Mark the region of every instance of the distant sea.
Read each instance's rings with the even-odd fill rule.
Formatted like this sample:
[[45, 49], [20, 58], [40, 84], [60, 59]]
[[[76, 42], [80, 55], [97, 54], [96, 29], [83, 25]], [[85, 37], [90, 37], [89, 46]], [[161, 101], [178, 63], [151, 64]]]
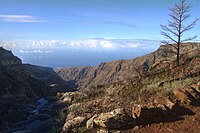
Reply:
[[94, 49], [96, 50], [86, 49], [52, 49], [48, 50], [48, 49], [43, 50], [37, 49], [25, 50], [17, 49], [13, 50], [14, 55], [18, 56], [21, 60], [22, 58], [23, 63], [27, 63], [37, 65], [51, 67], [55, 68], [58, 67], [64, 67], [85, 66], [96, 66], [100, 64], [102, 62], [108, 62], [113, 60], [130, 59], [155, 51], [158, 48], [154, 47], [151, 47], [153, 48], [147, 47], [149, 48], [145, 48], [139, 49], [141, 48], [129, 49], [106, 50], [102, 50]]

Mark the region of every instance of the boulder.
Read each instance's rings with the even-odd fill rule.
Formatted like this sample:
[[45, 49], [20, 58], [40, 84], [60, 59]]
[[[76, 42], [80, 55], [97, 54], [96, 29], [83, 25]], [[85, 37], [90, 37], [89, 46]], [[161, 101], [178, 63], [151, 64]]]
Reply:
[[106, 113], [101, 113], [98, 117], [94, 118], [94, 124], [99, 127], [101, 128], [105, 128], [111, 130], [115, 130], [120, 129], [125, 126], [136, 124], [136, 121], [130, 116], [126, 113], [124, 109], [120, 108], [119, 108], [117, 109], [116, 109], [110, 112]]
[[154, 102], [159, 105], [163, 105], [170, 110], [174, 110], [173, 109], [175, 105], [169, 98], [170, 97], [158, 97], [156, 98], [155, 98]]
[[77, 117], [75, 118], [70, 120], [65, 123], [62, 129], [62, 133], [64, 133], [69, 132], [75, 128], [79, 127], [79, 126], [83, 125], [86, 119], [85, 117]]
[[188, 91], [192, 96], [192, 102], [198, 101], [200, 98], [200, 94], [195, 88], [189, 87], [185, 89], [187, 90], [185, 91]]
[[191, 102], [191, 95], [189, 94], [190, 93], [185, 90], [181, 89], [177, 89], [173, 91], [175, 97], [182, 103], [191, 104], [192, 100]]
[[70, 104], [72, 104], [73, 101], [76, 95], [78, 95], [78, 92], [65, 92], [67, 93], [63, 94], [61, 98], [63, 102]]
[[109, 133], [109, 131], [105, 129], [98, 129], [96, 133]]
[[189, 105], [194, 103], [200, 100], [200, 94], [195, 88], [191, 87], [187, 87], [187, 88], [178, 89], [173, 91], [174, 94], [177, 99], [182, 103], [189, 104]]
[[69, 112], [67, 116], [66, 121], [70, 120], [76, 117], [76, 113], [74, 112]]
[[151, 123], [161, 120], [162, 118], [163, 117], [167, 115], [167, 111], [165, 107], [166, 106], [160, 105], [155, 105], [152, 104], [148, 105], [137, 105], [133, 106], [132, 111], [132, 117], [136, 119], [137, 120], [137, 124], [142, 124], [142, 125]]
[[69, 112], [70, 111], [71, 112], [72, 111], [76, 111], [80, 110], [83, 105], [83, 103], [75, 103], [71, 105], [68, 107]]
[[191, 87], [195, 89], [196, 91], [200, 93], [200, 82], [196, 84], [192, 84]]
[[94, 116], [87, 121], [86, 126], [87, 129], [91, 129], [94, 128], [94, 119], [99, 116], [96, 114]]

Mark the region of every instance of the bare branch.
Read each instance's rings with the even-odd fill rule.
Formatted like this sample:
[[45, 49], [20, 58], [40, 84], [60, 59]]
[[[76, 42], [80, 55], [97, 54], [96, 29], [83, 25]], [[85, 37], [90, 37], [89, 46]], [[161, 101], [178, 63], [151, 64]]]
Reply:
[[160, 42], [165, 45], [169, 45], [170, 43], [168, 41], [164, 40]]
[[187, 15], [183, 15], [181, 22], [182, 20], [182, 22], [186, 20], [190, 17], [190, 14], [185, 14]]
[[173, 21], [168, 20], [168, 24], [169, 22], [168, 27], [174, 28], [173, 29], [176, 31], [180, 30], [179, 29], [178, 24], [175, 22], [171, 22]]
[[177, 32], [176, 34], [175, 30], [174, 32], [173, 29], [170, 29], [168, 26], [162, 25], [161, 26], [161, 27], [164, 31], [169, 32], [176, 36], [179, 36]]
[[196, 24], [198, 20], [197, 18], [196, 20], [195, 20], [190, 24], [184, 28], [182, 29], [184, 30], [180, 31], [181, 34], [185, 32], [186, 31], [191, 30], [193, 27], [194, 29], [194, 27]]
[[167, 38], [174, 42], [175, 43], [179, 43], [174, 39], [169, 35], [169, 34], [165, 32], [161, 32], [161, 36], [162, 35]]
[[181, 41], [181, 42], [185, 42], [193, 40], [197, 38], [197, 36], [192, 36], [194, 37], [190, 37]]

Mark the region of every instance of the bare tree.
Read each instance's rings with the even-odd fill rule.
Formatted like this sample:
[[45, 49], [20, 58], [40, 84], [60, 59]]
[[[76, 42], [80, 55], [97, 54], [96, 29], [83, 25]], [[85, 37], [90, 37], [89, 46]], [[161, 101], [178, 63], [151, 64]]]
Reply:
[[188, 19], [190, 16], [190, 11], [192, 6], [185, 1], [187, 0], [182, 0], [179, 4], [175, 4], [175, 6], [171, 8], [170, 9], [171, 13], [169, 14], [170, 20], [168, 20], [168, 24], [166, 25], [160, 25], [162, 29], [161, 34], [168, 40], [162, 41], [162, 43], [167, 44], [175, 43], [177, 45], [170, 45], [176, 49], [176, 62], [178, 67], [181, 64], [179, 63], [180, 57], [180, 44], [183, 42], [189, 41], [194, 39], [198, 36], [189, 37], [187, 38], [183, 38], [183, 34], [187, 31], [191, 30], [196, 24], [198, 20], [199, 19], [196, 19], [189, 23], [187, 21], [187, 23], [185, 26], [184, 24]]

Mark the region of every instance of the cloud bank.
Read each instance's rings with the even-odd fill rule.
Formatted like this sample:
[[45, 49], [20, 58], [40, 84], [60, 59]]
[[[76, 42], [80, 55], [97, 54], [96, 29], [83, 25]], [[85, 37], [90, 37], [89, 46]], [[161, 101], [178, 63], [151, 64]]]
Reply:
[[31, 40], [26, 40], [6, 41], [0, 41], [0, 46], [4, 47], [4, 48], [12, 50], [13, 49], [31, 50], [36, 49], [44, 50], [49, 49], [47, 50], [58, 49], [64, 49], [62, 48], [71, 49], [77, 49], [96, 50], [113, 50], [128, 49], [145, 48], [154, 47], [158, 47], [160, 43], [160, 41], [156, 40], [135, 39], [134, 39], [86, 39], [82, 40], [65, 41], [55, 40], [37, 40], [39, 41]]

